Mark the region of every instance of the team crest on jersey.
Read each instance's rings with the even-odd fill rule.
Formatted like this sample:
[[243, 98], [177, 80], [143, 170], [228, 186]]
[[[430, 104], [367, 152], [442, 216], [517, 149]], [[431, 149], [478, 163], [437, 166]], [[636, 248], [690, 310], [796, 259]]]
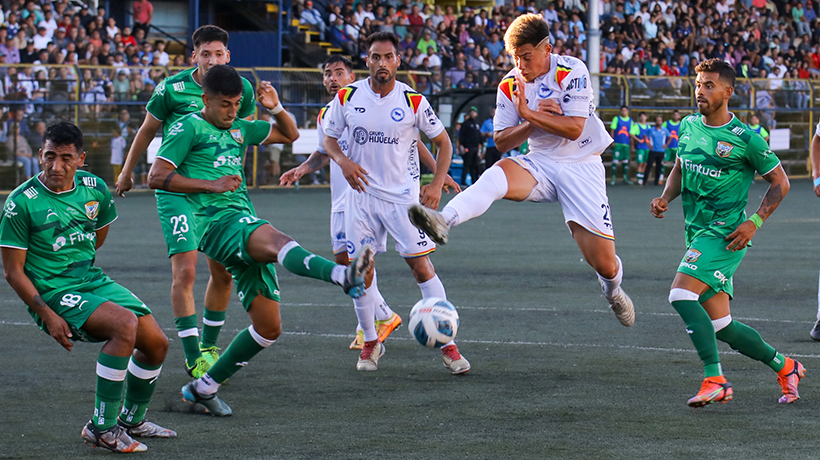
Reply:
[[[421, 104], [423, 96], [420, 94], [413, 91], [406, 91], [404, 92], [406, 99], [407, 103], [410, 108], [412, 108], [414, 114], [416, 114]], [[399, 119], [395, 121], [400, 121]]]
[[357, 88], [353, 86], [346, 86], [338, 91], [337, 95], [341, 104], [343, 106], [351, 99]]
[[562, 82], [566, 77], [572, 70], [571, 68], [560, 64], [556, 66], [555, 80], [563, 90]]
[[515, 89], [515, 77], [508, 77], [503, 79], [499, 85], [499, 88], [502, 92], [508, 99], [512, 101], [513, 97], [513, 93]]
[[394, 108], [391, 112], [391, 117], [395, 122], [399, 122], [403, 120], [405, 116], [405, 115], [404, 111], [400, 108]]
[[242, 144], [244, 140], [244, 139], [243, 135], [240, 129], [234, 129], [230, 131], [231, 136], [237, 143]]
[[546, 83], [543, 83], [539, 86], [538, 91], [538, 96], [543, 99], [547, 98], [551, 95], [553, 91], [549, 89]]
[[99, 201], [91, 201], [86, 203], [85, 203], [84, 207], [86, 216], [90, 219], [96, 219], [98, 215], [99, 207]]
[[696, 249], [688, 249], [684, 257], [684, 261], [688, 263], [692, 263], [696, 262], [702, 253]]
[[715, 149], [717, 155], [722, 158], [725, 158], [729, 156], [734, 146], [732, 144], [722, 141], [717, 141], [716, 151]]

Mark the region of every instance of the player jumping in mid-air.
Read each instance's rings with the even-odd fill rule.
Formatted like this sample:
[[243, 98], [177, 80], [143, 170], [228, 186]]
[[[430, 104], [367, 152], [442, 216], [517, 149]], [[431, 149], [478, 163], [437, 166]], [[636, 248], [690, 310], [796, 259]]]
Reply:
[[[734, 92], [735, 72], [731, 65], [719, 59], [709, 59], [697, 65], [695, 84], [698, 112], [682, 120], [676, 163], [669, 176], [662, 196], [651, 201], [650, 210], [655, 217], [662, 218], [672, 200], [681, 195], [684, 214], [687, 251], [680, 263], [669, 294], [669, 301], [685, 322], [686, 329], [704, 365], [705, 377], [699, 392], [687, 402], [691, 407], [698, 407], [717, 402], [724, 403], [732, 399], [733, 389], [722, 373], [716, 339], [727, 343], [735, 350], [767, 365], [777, 373], [783, 396], [779, 398], [779, 403], [794, 403], [799, 397], [797, 386], [806, 371], [801, 363], [779, 353], [762, 339], [758, 332], [731, 317], [730, 300], [733, 294], [733, 276], [757, 230], [779, 205], [789, 189], [789, 181], [777, 157], [759, 135], [750, 130], [729, 111], [727, 104]], [[757, 170], [770, 185], [757, 212], [747, 219], [745, 212], [749, 190]]]
[[59, 122], [48, 127], [39, 153], [43, 171], [14, 190], [6, 201], [0, 227], [0, 248], [6, 279], [25, 304], [37, 324], [70, 352], [74, 341], [105, 342], [98, 357], [96, 368], [97, 377], [93, 418], [82, 429], [81, 436], [86, 442], [117, 452], [138, 452], [147, 450], [145, 444], [133, 440], [131, 436], [152, 437], [176, 437], [175, 432], [147, 421], [145, 417], [168, 347], [168, 339], [146, 305], [127, 289], [115, 282], [94, 265], [97, 250], [102, 246], [117, 214], [109, 188], [100, 178], [77, 168], [84, 165], [83, 134], [74, 124]]
[[[217, 338], [225, 319], [225, 311], [230, 300], [232, 280], [225, 267], [209, 258], [208, 265], [211, 275], [205, 292], [202, 337], [200, 342], [193, 292], [198, 255], [197, 242], [201, 235], [195, 226], [192, 210], [184, 194], [172, 193], [165, 190], [156, 190], [156, 197], [159, 217], [172, 265], [171, 303], [178, 335], [183, 346], [187, 373], [198, 379], [218, 358]], [[133, 187], [132, 174], [139, 159], [162, 126], [164, 143], [168, 139], [169, 130], [183, 116], [203, 110], [201, 80], [214, 65], [227, 64], [230, 60], [230, 53], [227, 48], [229, 36], [227, 32], [217, 26], [205, 25], [196, 30], [192, 37], [194, 48], [192, 59], [198, 66], [183, 71], [166, 79], [157, 86], [146, 107], [147, 113], [130, 149], [122, 172], [117, 182], [117, 191], [122, 196]], [[256, 109], [252, 85], [243, 77], [243, 92], [238, 118], [247, 118], [253, 115]]]
[[[812, 168], [812, 177], [815, 194], [820, 198], [820, 123], [819, 121], [811, 142], [810, 152], [810, 156]], [[818, 286], [818, 305], [817, 320], [810, 333], [811, 338], [816, 341], [820, 341], [820, 283]]]
[[199, 247], [207, 256], [225, 266], [236, 280], [238, 295], [251, 320], [251, 326], [239, 333], [220, 357], [206, 373], [183, 387], [182, 392], [186, 402], [203, 404], [213, 415], [223, 416], [232, 414], [231, 409], [216, 396], [219, 387], [263, 349], [271, 346], [281, 333], [281, 323], [279, 311], [279, 288], [273, 263], [279, 261], [289, 272], [339, 285], [353, 297], [364, 296], [364, 274], [372, 265], [372, 250], [366, 245], [355, 255], [349, 267], [336, 264], [307, 251], [291, 238], [275, 229], [270, 223], [257, 217], [245, 187], [242, 160], [249, 145], [293, 142], [299, 135], [294, 119], [283, 109], [276, 92], [269, 82], [262, 81], [258, 89], [258, 100], [275, 118], [275, 125], [262, 120], [252, 122], [236, 118], [242, 100], [243, 82], [238, 73], [231, 67], [220, 65], [211, 68], [202, 81], [204, 110], [187, 115], [172, 125], [149, 175], [149, 186], [187, 195], [199, 234]]
[[[283, 174], [280, 179], [280, 185], [289, 186], [305, 175], [321, 169], [330, 164], [331, 201], [332, 201], [330, 225], [331, 241], [336, 263], [346, 265], [348, 264], [347, 242], [344, 221], [345, 197], [350, 189], [338, 164], [330, 160], [322, 144], [324, 132], [322, 123], [330, 103], [319, 112], [317, 123], [319, 138], [319, 144], [316, 151], [311, 154], [305, 162]], [[331, 97], [335, 97], [339, 90], [355, 81], [355, 77], [350, 60], [340, 55], [331, 55], [323, 66], [323, 84]], [[374, 296], [375, 306], [375, 328], [380, 341], [384, 342], [391, 332], [401, 325], [401, 318], [390, 309], [377, 287], [377, 275], [374, 269], [370, 293]], [[429, 152], [422, 142], [418, 142], [420, 161], [432, 171], [436, 171], [436, 160]], [[362, 350], [364, 337], [362, 327], [357, 325], [355, 337], [349, 346], [350, 349]], [[339, 143], [344, 153], [348, 153], [349, 135], [345, 130]], [[462, 191], [459, 186], [448, 174], [445, 180], [445, 192], [450, 186], [458, 192]]]
[[635, 319], [633, 303], [621, 286], [623, 270], [620, 258], [616, 255], [612, 223], [605, 183], [605, 172], [600, 155], [612, 141], [603, 124], [594, 112], [593, 91], [586, 66], [576, 58], [551, 54], [548, 26], [539, 15], [527, 14], [516, 19], [507, 31], [504, 40], [516, 63], [516, 68], [505, 77], [499, 86], [494, 124], [496, 145], [501, 152], [508, 151], [529, 139], [531, 152], [526, 155], [502, 160], [487, 170], [474, 185], [451, 200], [440, 213], [418, 206], [410, 208], [411, 221], [438, 243], [447, 243], [449, 229], [485, 213], [492, 203], [503, 198], [514, 201], [560, 202], [567, 225], [587, 262], [596, 270], [603, 291], [618, 319], [625, 326], [631, 326]]
[[[356, 193], [350, 192], [346, 195], [345, 222], [349, 253], [353, 253], [363, 245], [372, 243], [376, 252], [385, 252], [388, 232], [396, 241], [396, 249], [409, 265], [424, 297], [447, 298], [444, 287], [427, 255], [435, 250], [435, 243], [411, 224], [406, 213], [407, 206], [418, 203], [422, 192], [421, 203], [437, 209], [452, 153], [452, 144], [442, 124], [425, 98], [407, 85], [395, 80], [400, 61], [398, 36], [387, 32], [378, 32], [368, 37], [367, 43], [370, 77], [342, 88], [332, 102], [323, 120], [325, 149], [333, 160], [338, 163], [346, 180]], [[375, 306], [371, 295], [372, 271], [368, 276], [368, 294], [354, 301], [356, 313], [364, 334], [364, 345], [357, 364], [357, 370], [372, 371], [378, 368], [378, 360], [385, 350], [374, 328]], [[431, 184], [421, 191], [419, 182], [418, 143], [419, 129], [423, 130], [438, 148], [436, 174]], [[444, 364], [454, 374], [466, 373], [471, 365], [459, 352], [453, 341], [442, 347]], [[341, 150], [340, 142], [350, 139], [347, 155]], [[345, 137], [346, 128], [351, 134]]]

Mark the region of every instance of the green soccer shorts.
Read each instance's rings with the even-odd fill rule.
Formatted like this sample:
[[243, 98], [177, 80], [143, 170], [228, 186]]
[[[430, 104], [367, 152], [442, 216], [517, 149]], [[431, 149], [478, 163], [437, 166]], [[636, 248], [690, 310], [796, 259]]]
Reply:
[[258, 294], [276, 302], [280, 301], [278, 281], [273, 263], [257, 263], [247, 254], [247, 243], [251, 234], [262, 225], [269, 225], [268, 221], [256, 217], [247, 210], [236, 210], [230, 209], [220, 213], [210, 225], [208, 229], [202, 237], [199, 249], [210, 258], [224, 265], [236, 282], [238, 295], [246, 311]]
[[696, 237], [689, 246], [686, 253], [680, 263], [677, 271], [697, 279], [708, 285], [710, 289], [700, 297], [704, 301], [722, 291], [727, 293], [731, 298], [733, 294], [733, 275], [740, 264], [748, 248], [733, 252], [726, 249], [730, 242], [718, 235], [708, 234], [703, 234]]
[[184, 195], [164, 193], [156, 193], [158, 214], [169, 257], [175, 254], [198, 250], [199, 243], [192, 208]]
[[[41, 296], [51, 309], [66, 321], [75, 341], [99, 342], [103, 341], [87, 335], [81, 328], [96, 309], [105, 302], [111, 302], [132, 311], [138, 318], [143, 316], [152, 314], [151, 310], [135, 295], [131, 291], [115, 282], [105, 274], [98, 278], [67, 290], [49, 292]], [[41, 318], [29, 308], [30, 314], [41, 329], [48, 334], [49, 332]]]
[[616, 161], [628, 162], [630, 155], [630, 147], [628, 144], [624, 144], [614, 143], [613, 146], [613, 160]]
[[663, 162], [668, 163], [674, 163], [676, 159], [676, 149], [670, 148], [666, 148]]
[[636, 160], [637, 164], [646, 163], [648, 156], [649, 150], [645, 149], [636, 149]]

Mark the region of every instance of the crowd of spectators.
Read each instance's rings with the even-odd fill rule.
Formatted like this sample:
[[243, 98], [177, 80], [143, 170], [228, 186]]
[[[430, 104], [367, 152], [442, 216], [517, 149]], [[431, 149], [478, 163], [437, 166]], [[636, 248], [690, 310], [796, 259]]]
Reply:
[[[818, 24], [818, 2], [814, 0], [781, 1], [763, 0], [599, 0], [601, 43], [601, 72], [631, 76], [629, 83], [651, 91], [652, 76], [692, 76], [696, 65], [707, 58], [722, 58], [735, 66], [741, 78], [771, 78], [771, 83], [755, 89], [794, 89], [796, 94], [783, 96], [779, 105], [800, 108], [807, 106], [808, 96], [806, 82], [783, 82], [789, 78], [805, 80], [820, 77], [820, 28]], [[320, 33], [320, 38], [341, 48], [362, 67], [365, 55], [364, 40], [371, 32], [392, 31], [401, 37], [402, 70], [428, 71], [432, 75], [418, 77], [417, 88], [426, 95], [448, 89], [495, 85], [514, 65], [504, 49], [503, 36], [509, 24], [518, 16], [527, 12], [540, 14], [550, 26], [554, 53], [573, 55], [587, 62], [586, 26], [588, 22], [589, 0], [524, 1], [515, 0], [477, 11], [465, 6], [459, 13], [449, 6], [423, 4], [409, 0], [363, 1], [318, 0], [295, 5], [299, 20]], [[671, 79], [660, 83], [679, 93], [683, 81]]]

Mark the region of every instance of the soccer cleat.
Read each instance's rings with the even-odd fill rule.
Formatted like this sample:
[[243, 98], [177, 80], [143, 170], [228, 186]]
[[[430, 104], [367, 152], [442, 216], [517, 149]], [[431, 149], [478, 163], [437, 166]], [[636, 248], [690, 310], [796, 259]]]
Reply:
[[175, 431], [160, 426], [149, 421], [145, 420], [137, 424], [130, 424], [118, 419], [118, 424], [125, 429], [128, 434], [133, 437], [149, 437], [172, 438], [178, 437]]
[[449, 227], [442, 214], [435, 210], [427, 208], [421, 205], [415, 204], [408, 209], [408, 213], [411, 223], [416, 227], [424, 231], [436, 244], [443, 245], [447, 244], [448, 240]]
[[627, 185], [634, 185], [634, 182], [628, 179], [624, 178], [624, 184]]
[[388, 319], [379, 321], [380, 320], [375, 321], [375, 325], [378, 338], [380, 342], [384, 342], [387, 338], [392, 332], [400, 327], [402, 323], [400, 316], [394, 312], [392, 316]]
[[123, 453], [142, 452], [147, 451], [146, 445], [131, 438], [123, 427], [119, 425], [115, 425], [108, 429], [101, 431], [90, 421], [82, 429], [81, 436], [86, 444], [90, 444], [96, 447], [102, 447], [113, 452]]
[[381, 356], [383, 356], [385, 352], [385, 348], [383, 344], [377, 340], [365, 342], [364, 343], [362, 350], [356, 366], [357, 370], [362, 371], [374, 371], [378, 369], [378, 362]]
[[778, 382], [782, 389], [783, 396], [779, 398], [778, 402], [784, 404], [793, 403], [799, 399], [799, 395], [797, 387], [800, 380], [805, 377], [806, 370], [801, 363], [795, 360], [789, 359], [787, 365], [792, 364], [793, 368], [786, 376], [778, 376]]
[[[625, 292], [622, 287], [618, 287], [618, 294], [608, 299], [610, 306], [619, 321], [623, 326], [628, 327], [634, 324], [635, 320], [635, 315], [634, 306], [632, 300]], [[603, 290], [603, 281], [599, 279], [599, 283]]]
[[216, 394], [210, 395], [200, 395], [196, 390], [196, 380], [194, 380], [182, 387], [181, 392], [185, 401], [192, 404], [200, 404], [205, 407], [208, 412], [215, 416], [228, 416], [232, 415], [232, 411], [230, 407], [216, 396]]
[[811, 338], [815, 341], [820, 341], [820, 320], [818, 320], [815, 324], [810, 333]]
[[218, 352], [222, 350], [218, 347], [214, 346], [203, 348], [200, 345], [200, 349], [202, 356], [209, 365], [209, 368], [218, 360], [220, 356]]
[[349, 349], [354, 350], [360, 350], [363, 348], [364, 340], [363, 330], [357, 329], [356, 334], [354, 339], [349, 346]]
[[186, 371], [191, 377], [195, 379], [200, 378], [205, 375], [212, 365], [212, 363], [208, 362], [208, 357], [207, 359], [204, 355], [197, 358], [195, 362], [194, 366], [189, 367], [186, 362]]
[[616, 181], [617, 180], [613, 179], [610, 181], [610, 185], [614, 186], [615, 184], [616, 186]]
[[687, 401], [687, 404], [691, 407], [702, 407], [709, 404], [718, 402], [724, 404], [732, 399], [733, 391], [730, 383], [725, 381], [725, 378], [722, 378], [723, 382], [716, 381], [715, 378], [705, 378], [697, 395]]
[[471, 368], [469, 361], [460, 354], [457, 346], [455, 344], [446, 346], [441, 348], [444, 364], [444, 366], [449, 369], [453, 375], [462, 374], [468, 372]]
[[355, 253], [350, 264], [346, 269], [345, 274], [345, 279], [343, 287], [345, 293], [350, 295], [354, 299], [358, 298], [364, 295], [366, 290], [365, 281], [365, 275], [369, 269], [373, 266], [374, 260], [374, 254], [370, 245], [366, 245]]

